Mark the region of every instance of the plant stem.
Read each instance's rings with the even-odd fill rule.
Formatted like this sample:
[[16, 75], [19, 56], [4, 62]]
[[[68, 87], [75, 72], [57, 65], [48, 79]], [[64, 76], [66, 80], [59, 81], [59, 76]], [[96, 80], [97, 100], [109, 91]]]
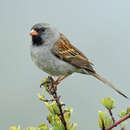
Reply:
[[115, 122], [115, 118], [114, 117], [111, 109], [108, 109], [110, 115], [114, 125]]
[[54, 84], [54, 81], [52, 77], [50, 77], [51, 83], [51, 88], [50, 92], [51, 90], [51, 95], [52, 95], [56, 102], [58, 107], [59, 107], [60, 113], [59, 115], [61, 116], [59, 116], [64, 126], [65, 130], [69, 130], [67, 129], [67, 125], [64, 117], [64, 113], [62, 109], [62, 104], [60, 102], [60, 98], [57, 94], [57, 84]]

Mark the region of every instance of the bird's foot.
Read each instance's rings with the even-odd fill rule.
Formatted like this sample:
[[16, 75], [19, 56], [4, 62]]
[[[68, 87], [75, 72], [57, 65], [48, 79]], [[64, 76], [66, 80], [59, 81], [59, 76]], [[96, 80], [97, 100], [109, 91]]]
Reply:
[[61, 84], [60, 83], [62, 80], [61, 81], [62, 77], [58, 77], [54, 82], [54, 84], [59, 85], [57, 84]]
[[62, 77], [59, 76], [55, 81], [56, 86], [57, 85], [61, 83], [61, 81], [62, 81], [70, 75], [73, 73], [69, 73], [67, 74]]
[[56, 81], [50, 76], [48, 76], [45, 80], [44, 79], [40, 85], [40, 87], [44, 86], [49, 93], [52, 94], [57, 90], [57, 86], [59, 82], [58, 81], [54, 82]]

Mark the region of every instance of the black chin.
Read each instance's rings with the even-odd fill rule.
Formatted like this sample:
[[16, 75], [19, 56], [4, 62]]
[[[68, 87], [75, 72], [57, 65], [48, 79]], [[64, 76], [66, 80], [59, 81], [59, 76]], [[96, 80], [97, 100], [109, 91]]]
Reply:
[[39, 46], [43, 44], [44, 42], [40, 36], [32, 36], [32, 44], [35, 46]]

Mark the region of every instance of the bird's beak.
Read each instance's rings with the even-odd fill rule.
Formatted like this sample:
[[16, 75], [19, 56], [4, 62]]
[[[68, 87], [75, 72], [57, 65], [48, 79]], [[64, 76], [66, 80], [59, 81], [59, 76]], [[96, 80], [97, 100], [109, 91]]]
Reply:
[[33, 36], [37, 36], [38, 34], [38, 32], [33, 29], [32, 29], [29, 34]]

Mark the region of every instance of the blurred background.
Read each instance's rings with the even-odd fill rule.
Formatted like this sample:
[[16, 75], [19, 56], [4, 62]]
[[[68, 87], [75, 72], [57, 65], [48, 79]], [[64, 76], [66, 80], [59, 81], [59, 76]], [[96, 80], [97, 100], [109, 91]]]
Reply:
[[[41, 22], [47, 22], [58, 28], [58, 30], [65, 34], [72, 43], [77, 47], [95, 64], [95, 68], [99, 74], [100, 74], [117, 86], [121, 90], [123, 90], [130, 98], [130, 30], [130, 1], [128, 0], [88, 0], [20, 0], [1, 0], [0, 9], [0, 82], [0, 130], [8, 130], [11, 125], [20, 125], [23, 129], [28, 126], [36, 126], [44, 121], [46, 124], [46, 116], [48, 112], [43, 103], [38, 99], [37, 94], [42, 91], [39, 86], [40, 84], [40, 78], [46, 78], [48, 75], [37, 68], [32, 62], [30, 55], [30, 49], [31, 39], [29, 35], [30, 28], [35, 24]], [[98, 130], [97, 120], [98, 116], [98, 110], [105, 110], [99, 101], [105, 97], [111, 97], [115, 99], [116, 110], [114, 108], [114, 113], [116, 116], [123, 109], [127, 109], [128, 105], [130, 108], [130, 102], [96, 79], [90, 76], [79, 74], [73, 74], [73, 75], [63, 81], [63, 82], [60, 86], [59, 94], [62, 95], [62, 99], [67, 106], [72, 107], [74, 111], [72, 117], [72, 121], [76, 122], [79, 130]], [[128, 119], [128, 125], [127, 129], [130, 129], [130, 122]], [[118, 126], [115, 130], [119, 130]]]

